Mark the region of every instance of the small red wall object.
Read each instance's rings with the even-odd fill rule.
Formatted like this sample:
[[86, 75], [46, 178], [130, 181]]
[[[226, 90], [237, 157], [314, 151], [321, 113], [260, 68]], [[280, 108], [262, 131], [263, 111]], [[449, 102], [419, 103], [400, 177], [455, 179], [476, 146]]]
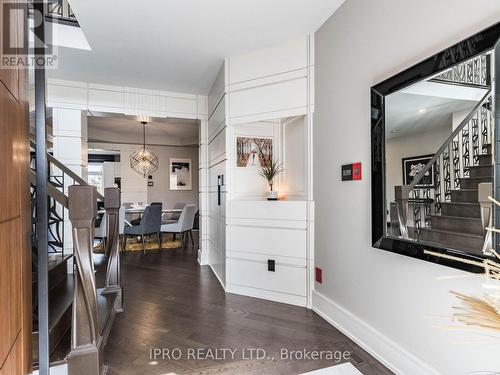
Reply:
[[362, 178], [362, 166], [360, 162], [356, 163], [355, 162], [352, 166], [352, 174], [353, 180], [361, 180]]
[[321, 285], [322, 281], [322, 269], [318, 267], [316, 267], [315, 270], [315, 278], [316, 282], [320, 283]]

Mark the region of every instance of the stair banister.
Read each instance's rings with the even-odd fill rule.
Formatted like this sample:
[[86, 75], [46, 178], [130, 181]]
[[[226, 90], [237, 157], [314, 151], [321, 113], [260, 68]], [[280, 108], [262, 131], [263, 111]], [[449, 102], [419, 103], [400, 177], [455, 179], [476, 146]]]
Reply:
[[120, 190], [119, 188], [104, 188], [105, 207], [107, 218], [107, 232], [108, 238], [105, 252], [108, 257], [108, 263], [107, 267], [105, 288], [102, 294], [116, 293], [116, 298], [114, 307], [116, 312], [123, 312], [123, 298], [121, 280], [121, 258], [119, 238], [119, 210], [121, 205]]
[[465, 118], [456, 128], [437, 151], [432, 158], [409, 185], [409, 192], [414, 189], [416, 185], [420, 182], [425, 175], [432, 167], [436, 161], [453, 140], [463, 129], [471, 120], [477, 112], [483, 105], [487, 103], [491, 94], [491, 90], [490, 89], [476, 105], [473, 109]]
[[99, 316], [94, 267], [92, 256], [95, 220], [97, 213], [97, 194], [96, 187], [92, 186], [72, 185], [69, 189], [69, 216], [72, 226], [74, 249], [74, 257], [76, 266], [75, 275], [75, 288], [72, 312], [71, 351], [68, 357], [68, 374], [73, 375], [99, 375], [102, 367]]
[[[411, 197], [411, 194], [424, 177], [432, 168], [440, 158], [444, 152], [448, 149], [455, 138], [460, 135], [460, 134], [477, 113], [479, 109], [489, 101], [491, 96], [491, 90], [490, 88], [482, 98], [462, 121], [454, 130], [441, 146], [438, 150], [425, 166], [413, 180], [410, 184], [403, 186], [395, 186], [396, 201], [398, 209], [398, 217], [400, 234], [404, 238], [408, 238], [409, 233], [408, 230], [408, 203]], [[419, 229], [416, 222], [417, 218], [414, 211], [414, 225], [416, 230]], [[418, 206], [419, 202], [415, 201], [413, 204]]]
[[[47, 153], [47, 158], [49, 163], [52, 164], [62, 171], [62, 172], [70, 177], [75, 183], [75, 184], [82, 185], [88, 185], [88, 182], [83, 179], [76, 173], [70, 169], [58, 160], [53, 156]], [[98, 192], [96, 192], [97, 201], [98, 200], [102, 202], [104, 201], [104, 197]], [[37, 147], [35, 142], [31, 140], [29, 145], [33, 148]]]

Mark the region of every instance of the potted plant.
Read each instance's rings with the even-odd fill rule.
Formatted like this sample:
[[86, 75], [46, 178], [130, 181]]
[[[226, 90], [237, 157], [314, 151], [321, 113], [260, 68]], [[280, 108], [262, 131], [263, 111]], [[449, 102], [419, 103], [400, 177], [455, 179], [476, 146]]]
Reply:
[[267, 193], [267, 200], [278, 200], [278, 196], [277, 191], [274, 191], [273, 188], [274, 178], [284, 171], [281, 164], [276, 160], [267, 163], [263, 165], [261, 169], [260, 176], [266, 179], [269, 185], [270, 189]]

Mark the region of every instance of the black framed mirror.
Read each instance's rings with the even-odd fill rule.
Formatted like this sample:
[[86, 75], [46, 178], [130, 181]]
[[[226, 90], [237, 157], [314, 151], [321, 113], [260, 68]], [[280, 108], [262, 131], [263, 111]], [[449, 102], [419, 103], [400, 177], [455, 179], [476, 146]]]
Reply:
[[[492, 249], [500, 249], [500, 236], [487, 229], [500, 222], [500, 210], [488, 197], [500, 197], [500, 133], [495, 125], [500, 123], [500, 113], [494, 109], [500, 107], [500, 89], [494, 79], [500, 76], [500, 22], [460, 42], [371, 88], [372, 243], [374, 247], [472, 272], [480, 272], [482, 268], [453, 259], [458, 256], [476, 262], [492, 256]], [[440, 252], [445, 257], [433, 255]]]

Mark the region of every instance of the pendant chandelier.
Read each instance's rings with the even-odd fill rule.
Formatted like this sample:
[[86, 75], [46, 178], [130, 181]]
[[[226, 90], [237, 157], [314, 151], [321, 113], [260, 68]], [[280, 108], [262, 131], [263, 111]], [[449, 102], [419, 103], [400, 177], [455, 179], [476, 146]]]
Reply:
[[141, 123], [143, 127], [143, 144], [141, 148], [135, 152], [130, 155], [130, 164], [131, 168], [144, 177], [144, 178], [152, 173], [158, 169], [159, 165], [159, 160], [157, 156], [146, 147], [146, 139], [145, 132], [147, 122], [143, 121]]

